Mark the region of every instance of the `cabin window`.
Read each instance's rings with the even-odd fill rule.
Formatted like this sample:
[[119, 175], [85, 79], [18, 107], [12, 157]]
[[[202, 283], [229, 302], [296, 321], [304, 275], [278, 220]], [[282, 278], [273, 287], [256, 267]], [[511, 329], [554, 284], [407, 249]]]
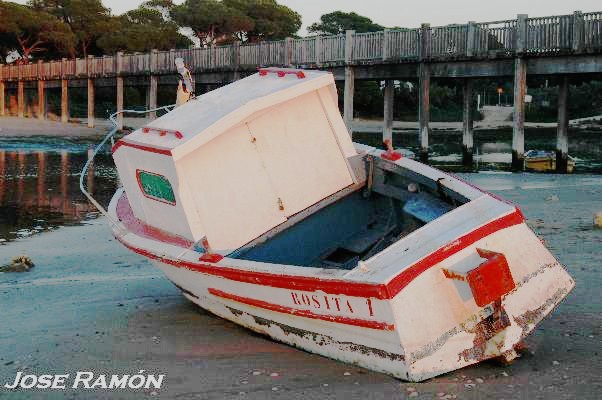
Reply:
[[144, 195], [149, 198], [172, 205], [176, 204], [175, 196], [171, 185], [167, 178], [161, 175], [141, 170], [137, 170], [137, 180], [140, 188]]

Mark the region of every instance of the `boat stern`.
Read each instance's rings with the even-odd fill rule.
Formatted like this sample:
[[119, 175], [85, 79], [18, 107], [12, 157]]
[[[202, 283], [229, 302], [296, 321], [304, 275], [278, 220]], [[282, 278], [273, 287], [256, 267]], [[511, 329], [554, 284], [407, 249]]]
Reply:
[[[432, 268], [420, 276], [398, 295], [393, 304], [398, 326], [410, 326], [414, 329], [400, 330], [401, 341], [405, 351], [409, 380], [419, 381], [492, 358], [502, 357], [508, 362], [518, 356], [516, 351], [522, 341], [569, 293], [576, 283], [524, 222], [493, 233], [441, 262], [437, 268]], [[426, 293], [432, 294], [429, 299], [424, 298]], [[417, 307], [407, 307], [413, 303]]]

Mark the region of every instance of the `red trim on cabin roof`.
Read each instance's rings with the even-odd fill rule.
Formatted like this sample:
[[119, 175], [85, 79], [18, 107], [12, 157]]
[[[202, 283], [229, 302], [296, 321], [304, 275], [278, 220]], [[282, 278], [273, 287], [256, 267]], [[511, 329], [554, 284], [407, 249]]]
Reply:
[[140, 150], [154, 153], [159, 154], [171, 156], [172, 154], [170, 149], [165, 149], [142, 145], [137, 144], [129, 142], [123, 139], [119, 139], [113, 146], [112, 149], [112, 153], [115, 153], [121, 146], [125, 146], [134, 148]]
[[[280, 274], [247, 270], [225, 266], [171, 259], [131, 245], [127, 243], [121, 238], [116, 237], [124, 246], [141, 255], [179, 268], [184, 268], [197, 272], [216, 276], [240, 282], [280, 288], [307, 291], [316, 291], [320, 290], [330, 294], [340, 294], [359, 297], [370, 297], [380, 299], [390, 299], [394, 297], [414, 279], [427, 270], [447, 258], [495, 232], [525, 222], [520, 210], [516, 209], [513, 212], [490, 222], [447, 244], [418, 261], [397, 275], [385, 284], [368, 283], [322, 277], [314, 277]], [[153, 236], [154, 229], [160, 231], [156, 227], [144, 231], [151, 236], [144, 237], [173, 244], [159, 236]]]
[[343, 324], [363, 327], [372, 329], [394, 331], [394, 325], [384, 322], [367, 320], [363, 319], [332, 315], [318, 314], [308, 310], [297, 309], [267, 302], [262, 300], [239, 296], [234, 294], [224, 292], [220, 290], [212, 288], [208, 288], [209, 293], [213, 295], [240, 303], [273, 311], [280, 313], [288, 314], [307, 318], [316, 319]]
[[142, 133], [148, 133], [152, 131], [158, 133], [159, 133], [160, 136], [164, 136], [169, 133], [169, 134], [173, 134], [176, 138], [181, 139], [183, 138], [183, 134], [180, 131], [176, 130], [167, 129], [161, 128], [147, 127], [142, 128]]
[[283, 77], [287, 74], [291, 74], [297, 76], [298, 79], [302, 79], [305, 78], [305, 73], [301, 70], [293, 70], [274, 68], [260, 68], [259, 71], [259, 75], [261, 76], [265, 76], [269, 73], [274, 73], [278, 75], [278, 77]]

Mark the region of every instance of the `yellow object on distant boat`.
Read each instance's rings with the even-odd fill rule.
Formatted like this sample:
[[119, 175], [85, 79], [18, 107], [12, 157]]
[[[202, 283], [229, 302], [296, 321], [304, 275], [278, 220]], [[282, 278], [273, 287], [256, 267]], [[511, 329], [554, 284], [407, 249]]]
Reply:
[[[525, 155], [525, 165], [526, 169], [542, 172], [552, 172], [556, 171], [556, 153], [549, 151], [533, 150], [529, 150]], [[569, 156], [567, 162], [567, 172], [572, 173], [574, 169], [575, 165], [575, 160]]]

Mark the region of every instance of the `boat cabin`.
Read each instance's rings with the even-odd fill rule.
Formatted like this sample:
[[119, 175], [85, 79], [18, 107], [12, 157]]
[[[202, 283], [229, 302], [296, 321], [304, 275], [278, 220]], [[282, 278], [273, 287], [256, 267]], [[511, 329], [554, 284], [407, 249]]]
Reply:
[[483, 193], [421, 164], [392, 153], [353, 143], [338, 110], [338, 101], [333, 76], [326, 72], [268, 68], [248, 77], [195, 98], [120, 140], [114, 147], [114, 158], [134, 217], [151, 227], [183, 238], [192, 243], [195, 251], [260, 262], [314, 267], [351, 269], [422, 226]]

